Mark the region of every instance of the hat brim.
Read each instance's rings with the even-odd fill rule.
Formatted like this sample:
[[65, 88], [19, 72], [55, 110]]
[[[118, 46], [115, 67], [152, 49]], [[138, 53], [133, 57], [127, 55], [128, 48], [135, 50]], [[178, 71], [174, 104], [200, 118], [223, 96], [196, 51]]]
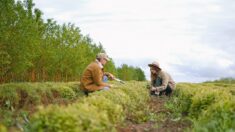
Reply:
[[161, 69], [160, 67], [154, 64], [148, 64], [149, 67], [155, 67]]
[[107, 59], [105, 60], [110, 61], [110, 58], [105, 57], [104, 59]]

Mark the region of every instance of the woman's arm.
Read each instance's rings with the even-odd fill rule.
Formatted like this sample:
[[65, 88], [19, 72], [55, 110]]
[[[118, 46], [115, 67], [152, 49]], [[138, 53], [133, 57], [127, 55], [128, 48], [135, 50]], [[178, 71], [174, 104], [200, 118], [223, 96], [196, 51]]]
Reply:
[[169, 82], [169, 78], [166, 73], [162, 73], [164, 74], [160, 74], [162, 75], [160, 76], [162, 80], [162, 82], [161, 86], [154, 87], [153, 86], [151, 90], [154, 91], [160, 91], [158, 92], [163, 91], [166, 89]]

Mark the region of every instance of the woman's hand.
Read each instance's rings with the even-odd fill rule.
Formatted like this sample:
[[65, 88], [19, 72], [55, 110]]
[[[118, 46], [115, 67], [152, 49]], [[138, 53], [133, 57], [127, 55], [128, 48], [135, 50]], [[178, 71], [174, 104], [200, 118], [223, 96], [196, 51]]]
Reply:
[[156, 88], [152, 86], [150, 90], [152, 91], [156, 91], [157, 89]]

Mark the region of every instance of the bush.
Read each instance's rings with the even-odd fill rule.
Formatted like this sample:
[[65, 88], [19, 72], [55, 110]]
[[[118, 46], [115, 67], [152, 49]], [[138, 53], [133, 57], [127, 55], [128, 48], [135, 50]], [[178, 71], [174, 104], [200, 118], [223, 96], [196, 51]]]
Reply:
[[76, 97], [75, 93], [70, 87], [66, 86], [60, 86], [56, 88], [56, 92], [57, 90], [60, 94], [62, 98], [70, 99], [74, 99]]
[[62, 131], [73, 132], [94, 131], [113, 131], [114, 128], [113, 128], [111, 123], [110, 123], [107, 115], [104, 111], [100, 111], [97, 107], [87, 104], [82, 104], [80, 103], [72, 106], [68, 106], [67, 108], [56, 106], [51, 106], [47, 108], [42, 110], [34, 115], [32, 118], [30, 126], [28, 126], [26, 131], [33, 131], [31, 132], [38, 131]]
[[126, 115], [130, 115], [135, 118], [136, 122], [146, 120], [146, 112], [147, 107], [145, 107], [149, 98], [147, 90], [143, 87], [141, 87], [142, 83], [135, 82], [135, 84], [127, 84], [120, 87], [116, 89], [112, 89], [108, 91], [103, 91], [92, 93], [88, 97], [81, 100], [67, 107], [51, 106], [47, 108], [41, 110], [32, 117], [31, 122], [29, 126], [27, 126], [27, 131], [88, 131], [115, 131], [115, 125], [124, 121]]
[[221, 100], [225, 100], [232, 97], [231, 96], [229, 93], [220, 90], [209, 88], [203, 88], [195, 93], [195, 94], [192, 98], [191, 97], [192, 103], [189, 110], [190, 115], [194, 118], [197, 118], [201, 115], [202, 111], [206, 110], [214, 104]]
[[0, 132], [7, 132], [7, 131], [6, 127], [1, 124], [0, 125]]
[[[56, 99], [60, 98], [61, 99], [72, 100], [76, 98], [78, 93], [81, 98], [83, 95], [79, 93], [78, 87], [78, 83], [57, 83], [47, 82], [45, 83], [12, 83], [4, 84], [0, 85], [0, 106], [8, 109], [11, 108], [22, 108], [29, 105], [38, 105], [44, 103], [55, 103]], [[47, 100], [47, 102], [44, 101]]]
[[128, 85], [126, 85], [126, 87], [121, 89], [122, 91], [128, 95], [129, 95], [130, 99], [130, 104], [128, 106], [128, 111], [127, 115], [129, 119], [130, 119], [134, 122], [138, 123], [146, 121], [151, 117], [148, 117], [150, 113], [150, 111], [149, 107], [146, 102], [148, 102], [150, 98], [149, 93], [149, 92], [146, 88], [146, 83], [140, 83], [132, 82]]
[[174, 109], [178, 112], [176, 113], [188, 113], [189, 110], [191, 106], [192, 102], [192, 98], [195, 94], [197, 90], [196, 86], [194, 85], [196, 84], [177, 84], [177, 87], [175, 91], [174, 92], [174, 93], [177, 98], [178, 99], [174, 102], [176, 103], [175, 106], [177, 106], [177, 109]]
[[109, 120], [112, 124], [116, 124], [123, 121], [125, 116], [123, 111], [124, 111], [122, 106], [118, 104], [116, 104], [110, 100], [104, 97], [100, 96], [92, 96], [89, 98], [84, 99], [82, 103], [87, 103], [96, 107], [99, 111], [104, 112], [108, 115]]
[[175, 96], [173, 99], [173, 103], [174, 107], [168, 107], [173, 109], [176, 113], [178, 112], [182, 113], [187, 112], [190, 116], [194, 122], [194, 126], [193, 131], [201, 131], [205, 132], [216, 131], [234, 131], [235, 129], [235, 113], [234, 115], [235, 107], [235, 101], [234, 96], [231, 91], [235, 88], [233, 84], [228, 85], [213, 83], [192, 84], [188, 84], [184, 83], [185, 84], [178, 84], [175, 92]]
[[195, 124], [194, 131], [206, 131], [211, 132], [211, 131], [215, 132], [219, 131], [218, 132], [232, 131], [231, 132], [235, 130], [235, 98], [231, 99], [233, 100], [221, 100], [218, 102], [214, 104], [203, 113], [196, 122]]

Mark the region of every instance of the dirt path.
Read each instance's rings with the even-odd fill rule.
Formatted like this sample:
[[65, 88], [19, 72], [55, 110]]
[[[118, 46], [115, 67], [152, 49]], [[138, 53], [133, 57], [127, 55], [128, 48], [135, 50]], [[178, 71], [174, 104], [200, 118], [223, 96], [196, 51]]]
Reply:
[[120, 127], [118, 128], [118, 132], [181, 132], [190, 127], [191, 126], [191, 122], [188, 120], [177, 119], [173, 119], [172, 114], [172, 112], [168, 110], [164, 107], [165, 102], [170, 98], [167, 97], [152, 97], [150, 102], [149, 103], [150, 107], [155, 114], [158, 115], [159, 118], [155, 122], [149, 121], [144, 123], [138, 124], [136, 124], [132, 122], [127, 122], [125, 126], [126, 127]]

